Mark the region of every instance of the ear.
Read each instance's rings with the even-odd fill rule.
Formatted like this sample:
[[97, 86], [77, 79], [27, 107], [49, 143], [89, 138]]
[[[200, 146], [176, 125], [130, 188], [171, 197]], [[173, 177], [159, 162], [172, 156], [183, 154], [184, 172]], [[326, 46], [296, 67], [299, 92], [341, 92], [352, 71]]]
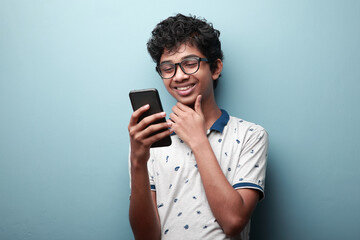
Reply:
[[217, 59], [215, 62], [216, 68], [213, 72], [212, 75], [212, 79], [214, 80], [218, 79], [222, 71], [223, 65], [222, 61], [220, 60], [222, 59]]

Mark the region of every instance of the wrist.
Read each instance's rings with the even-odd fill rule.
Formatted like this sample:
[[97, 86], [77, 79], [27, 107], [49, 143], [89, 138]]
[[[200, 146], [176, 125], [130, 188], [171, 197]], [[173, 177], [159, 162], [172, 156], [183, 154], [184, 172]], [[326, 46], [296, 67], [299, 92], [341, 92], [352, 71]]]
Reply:
[[132, 158], [131, 156], [130, 161], [130, 166], [131, 170], [140, 170], [147, 169], [147, 160], [145, 161], [142, 159]]
[[190, 146], [190, 147], [193, 151], [194, 152], [200, 151], [204, 149], [207, 149], [208, 145], [209, 146], [211, 147], [207, 137], [205, 136], [197, 139], [195, 139], [193, 140], [191, 145]]

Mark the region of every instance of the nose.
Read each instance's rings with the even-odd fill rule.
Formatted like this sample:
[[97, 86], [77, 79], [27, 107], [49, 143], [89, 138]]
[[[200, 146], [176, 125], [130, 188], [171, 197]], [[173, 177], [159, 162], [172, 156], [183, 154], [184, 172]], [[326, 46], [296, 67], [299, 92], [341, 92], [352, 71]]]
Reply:
[[175, 74], [173, 78], [174, 81], [181, 82], [189, 78], [189, 75], [185, 73], [184, 72], [180, 66], [180, 64], [178, 64], [174, 67], [176, 67], [175, 71], [176, 70]]

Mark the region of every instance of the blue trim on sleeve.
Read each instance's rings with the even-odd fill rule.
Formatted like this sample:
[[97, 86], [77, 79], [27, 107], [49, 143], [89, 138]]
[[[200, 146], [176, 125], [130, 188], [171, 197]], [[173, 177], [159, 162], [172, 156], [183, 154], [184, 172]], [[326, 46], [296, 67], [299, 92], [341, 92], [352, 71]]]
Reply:
[[156, 189], [155, 185], [150, 185], [151, 190], [156, 190]]
[[214, 130], [220, 132], [221, 134], [224, 128], [227, 124], [229, 120], [229, 115], [225, 110], [221, 109], [222, 114], [215, 122], [210, 129], [210, 130]]
[[238, 183], [234, 185], [233, 186], [234, 189], [245, 188], [249, 188], [258, 189], [262, 191], [263, 193], [264, 189], [262, 187], [256, 184], [245, 182], [241, 182], [243, 183]]

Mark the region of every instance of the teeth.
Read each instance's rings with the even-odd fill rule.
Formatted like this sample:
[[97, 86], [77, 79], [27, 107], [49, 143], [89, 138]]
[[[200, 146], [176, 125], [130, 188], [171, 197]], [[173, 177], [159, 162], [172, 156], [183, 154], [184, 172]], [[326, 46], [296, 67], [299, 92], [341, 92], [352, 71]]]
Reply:
[[177, 90], [183, 91], [184, 90], [190, 89], [192, 86], [191, 84], [190, 86], [182, 87], [177, 87]]

